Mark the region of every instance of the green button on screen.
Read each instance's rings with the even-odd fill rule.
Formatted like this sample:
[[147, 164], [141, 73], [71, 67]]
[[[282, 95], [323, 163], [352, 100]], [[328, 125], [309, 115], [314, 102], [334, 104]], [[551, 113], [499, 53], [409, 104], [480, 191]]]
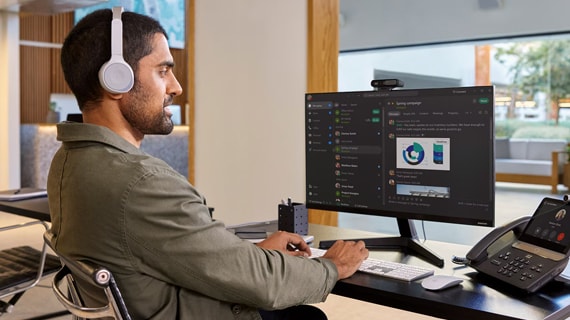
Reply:
[[490, 100], [491, 99], [484, 97], [486, 98], [479, 98], [479, 103], [482, 104], [488, 104]]

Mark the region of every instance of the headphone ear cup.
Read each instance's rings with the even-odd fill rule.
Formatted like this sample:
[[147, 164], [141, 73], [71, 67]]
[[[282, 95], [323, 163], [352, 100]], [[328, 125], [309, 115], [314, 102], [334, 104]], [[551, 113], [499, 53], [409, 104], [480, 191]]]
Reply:
[[110, 93], [119, 94], [130, 91], [134, 83], [134, 75], [132, 69], [124, 60], [121, 56], [113, 55], [110, 60], [103, 64], [99, 71], [99, 79], [102, 87]]

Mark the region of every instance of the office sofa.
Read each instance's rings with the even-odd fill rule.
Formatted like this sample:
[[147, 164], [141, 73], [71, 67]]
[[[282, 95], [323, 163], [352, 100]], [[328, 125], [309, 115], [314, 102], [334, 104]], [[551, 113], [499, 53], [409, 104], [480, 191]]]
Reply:
[[[55, 153], [61, 144], [56, 138], [56, 126], [45, 124], [22, 124], [20, 128], [21, 168], [21, 187], [29, 187], [46, 188], [47, 184], [47, 177], [51, 161]], [[188, 178], [188, 126], [175, 126], [174, 131], [169, 135], [147, 135], [141, 145], [141, 149], [146, 152], [165, 161], [181, 174]]]
[[497, 138], [495, 141], [495, 163], [496, 181], [536, 184], [550, 185], [553, 194], [558, 192], [558, 184], [563, 182], [564, 165], [568, 162], [567, 141], [563, 139], [521, 139]]

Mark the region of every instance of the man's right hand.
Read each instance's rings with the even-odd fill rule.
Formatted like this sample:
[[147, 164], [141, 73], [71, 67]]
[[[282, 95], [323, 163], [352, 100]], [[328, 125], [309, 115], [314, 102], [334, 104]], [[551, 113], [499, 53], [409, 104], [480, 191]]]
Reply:
[[331, 260], [336, 265], [340, 279], [348, 278], [356, 272], [363, 261], [369, 257], [369, 251], [365, 247], [365, 243], [362, 241], [354, 242], [356, 241], [348, 241], [338, 240], [331, 246], [323, 256], [323, 257]]

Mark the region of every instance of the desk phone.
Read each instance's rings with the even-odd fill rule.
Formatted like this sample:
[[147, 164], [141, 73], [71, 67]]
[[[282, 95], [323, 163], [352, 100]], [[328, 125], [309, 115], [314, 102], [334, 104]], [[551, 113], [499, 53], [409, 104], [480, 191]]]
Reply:
[[[495, 229], [474, 246], [467, 255], [468, 265], [480, 272], [529, 292], [534, 292], [560, 274], [565, 268], [568, 262], [568, 252], [570, 248], [570, 206], [567, 195], [564, 200], [549, 198], [544, 198], [535, 211], [532, 217], [522, 217]], [[511, 230], [513, 235], [510, 239], [504, 238]]]

